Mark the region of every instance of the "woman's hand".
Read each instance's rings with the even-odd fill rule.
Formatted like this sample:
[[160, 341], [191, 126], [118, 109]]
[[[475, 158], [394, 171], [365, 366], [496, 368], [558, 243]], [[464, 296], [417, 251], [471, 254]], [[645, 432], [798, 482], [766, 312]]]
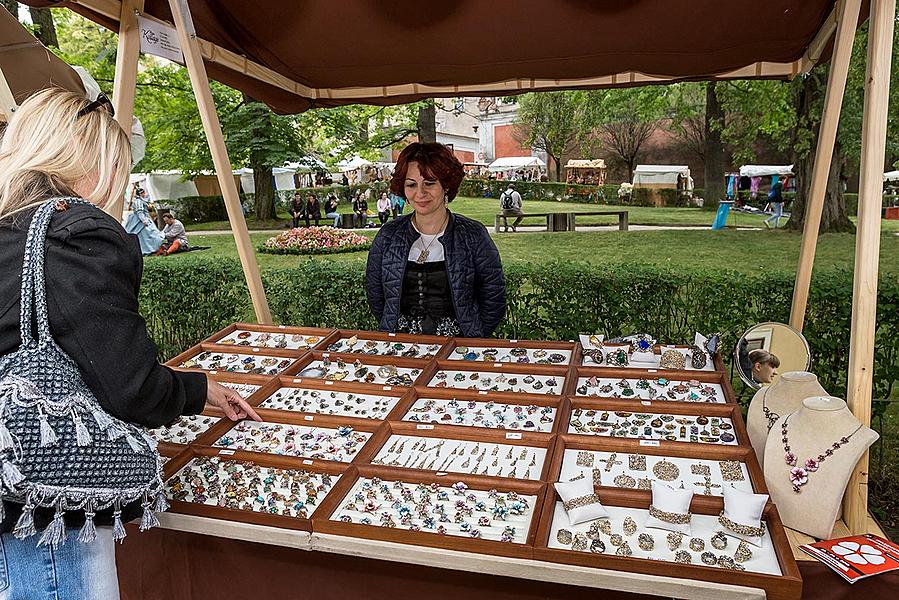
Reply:
[[234, 390], [222, 385], [207, 375], [207, 396], [206, 401], [208, 406], [216, 408], [222, 411], [230, 420], [235, 421], [241, 420], [249, 417], [256, 421], [263, 421], [249, 404]]

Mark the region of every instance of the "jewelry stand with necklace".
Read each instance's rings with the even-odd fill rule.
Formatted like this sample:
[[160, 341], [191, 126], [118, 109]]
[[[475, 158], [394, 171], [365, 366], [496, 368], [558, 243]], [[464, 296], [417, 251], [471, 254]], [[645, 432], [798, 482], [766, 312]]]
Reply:
[[747, 432], [760, 464], [764, 467], [764, 458], [767, 439], [774, 425], [782, 415], [786, 415], [795, 411], [800, 407], [803, 399], [814, 396], [826, 396], [827, 392], [821, 387], [816, 376], [812, 373], [801, 371], [790, 371], [778, 376], [773, 383], [758, 390], [751, 401], [747, 414]]
[[843, 400], [828, 396], [813, 396], [803, 400], [799, 409], [776, 420], [766, 444], [766, 454], [769, 458], [764, 467], [765, 479], [772, 499], [777, 506], [784, 525], [817, 538], [826, 539], [831, 537], [834, 523], [840, 517], [842, 500], [849, 478], [861, 456], [878, 437], [877, 433], [866, 427], [853, 415]]

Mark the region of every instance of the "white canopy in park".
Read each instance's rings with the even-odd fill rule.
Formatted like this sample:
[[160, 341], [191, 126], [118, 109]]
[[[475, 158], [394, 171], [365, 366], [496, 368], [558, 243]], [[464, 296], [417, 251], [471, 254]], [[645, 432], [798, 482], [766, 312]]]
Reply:
[[887, 181], [894, 181], [899, 180], [899, 170], [895, 170], [888, 172], [884, 173], [884, 180]]
[[570, 168], [581, 169], [606, 169], [605, 161], [602, 159], [570, 159], [565, 166], [566, 169]]
[[130, 184], [139, 183], [148, 193], [150, 198], [154, 200], [161, 199], [177, 199], [190, 196], [198, 196], [198, 191], [194, 182], [190, 180], [184, 180], [184, 174], [180, 171], [155, 171], [148, 173], [134, 173], [130, 175]]
[[353, 157], [353, 158], [341, 161], [337, 165], [337, 170], [340, 172], [345, 173], [359, 169], [361, 167], [372, 165], [372, 162], [358, 156]]
[[740, 176], [759, 177], [776, 175], [785, 176], [790, 176], [794, 175], [793, 170], [793, 164], [788, 165], [747, 165], [741, 166], [739, 172]]
[[509, 170], [532, 168], [536, 168], [545, 169], [546, 165], [539, 157], [529, 156], [523, 156], [519, 157], [506, 157], [498, 158], [487, 167], [491, 172], [499, 172]]
[[693, 190], [693, 180], [691, 176], [689, 167], [685, 165], [638, 165], [635, 169], [633, 175], [633, 185], [636, 187], [676, 187], [678, 183], [678, 176], [684, 176], [687, 180], [687, 190]]
[[[296, 184], [294, 178], [296, 169], [286, 168], [273, 168], [275, 188], [278, 191], [291, 190], [296, 189]], [[253, 170], [248, 168], [243, 168], [235, 171], [235, 174], [240, 174], [240, 179], [241, 187], [244, 193], [255, 193], [255, 188]]]

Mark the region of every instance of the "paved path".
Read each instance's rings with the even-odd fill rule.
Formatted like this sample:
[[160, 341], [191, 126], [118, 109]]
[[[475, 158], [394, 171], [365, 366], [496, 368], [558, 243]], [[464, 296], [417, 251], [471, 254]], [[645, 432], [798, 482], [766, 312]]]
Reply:
[[[711, 231], [710, 225], [676, 225], [672, 226], [660, 225], [641, 225], [629, 224], [629, 231], [692, 230], [706, 230]], [[612, 231], [618, 231], [618, 224], [605, 226], [578, 226], [577, 232]], [[188, 230], [188, 235], [230, 235], [232, 230], [212, 230], [208, 231]], [[546, 233], [545, 226], [518, 226], [518, 233]], [[250, 233], [260, 233], [270, 235], [275, 235], [286, 230], [284, 228], [279, 230], [250, 230]], [[737, 229], [743, 231], [760, 231], [761, 227], [738, 227]], [[489, 229], [490, 234], [503, 236], [515, 234], [502, 232], [497, 235], [490, 226]], [[351, 229], [351, 231], [362, 232], [373, 230], [369, 229]]]

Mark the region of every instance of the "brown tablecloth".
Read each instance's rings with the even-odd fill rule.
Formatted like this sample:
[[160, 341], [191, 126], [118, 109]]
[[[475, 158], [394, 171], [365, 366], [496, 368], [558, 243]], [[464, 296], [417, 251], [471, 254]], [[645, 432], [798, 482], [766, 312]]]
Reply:
[[[654, 597], [457, 571], [327, 553], [302, 550], [161, 529], [140, 533], [129, 525], [129, 535], [116, 554], [122, 600], [295, 600], [443, 600], [489, 599], [494, 600], [572, 600], [601, 597], [605, 600], [658, 600]], [[899, 572], [893, 572], [849, 585], [827, 567], [816, 562], [801, 561], [799, 565], [804, 582], [802, 598], [812, 600], [894, 600], [899, 592]]]

